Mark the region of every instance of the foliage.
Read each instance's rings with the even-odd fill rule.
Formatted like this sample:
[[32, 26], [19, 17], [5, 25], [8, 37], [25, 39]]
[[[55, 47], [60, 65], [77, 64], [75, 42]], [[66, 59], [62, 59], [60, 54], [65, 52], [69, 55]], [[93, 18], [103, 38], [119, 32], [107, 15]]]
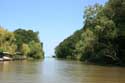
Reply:
[[25, 55], [23, 56], [27, 56], [30, 52], [30, 48], [28, 44], [23, 43], [21, 49], [21, 53]]
[[75, 32], [74, 35], [71, 36], [66, 39], [62, 42], [61, 41], [60, 45], [55, 48], [56, 51], [55, 52], [58, 58], [65, 58], [69, 57], [73, 59], [75, 54], [75, 46], [76, 42], [80, 39], [80, 35], [82, 32], [83, 31], [79, 30]]
[[29, 44], [30, 52], [28, 56], [29, 57], [37, 59], [44, 58], [44, 55], [43, 57], [44, 53], [40, 43], [37, 43], [33, 41], [32, 40]]
[[38, 37], [38, 32], [34, 32], [31, 30], [18, 29], [14, 31], [14, 32], [16, 39], [16, 43], [18, 47], [18, 49], [17, 50], [22, 53], [24, 53], [22, 54], [28, 57], [36, 59], [40, 59], [43, 58], [44, 54], [43, 49], [42, 50], [43, 46]]
[[[84, 19], [85, 19], [84, 23], [85, 23], [83, 28], [80, 30], [78, 31], [80, 32], [79, 35], [75, 34], [72, 35], [59, 44], [55, 50], [56, 56], [59, 58], [67, 58], [67, 56], [71, 56], [74, 60], [74, 58], [76, 59], [85, 61], [90, 62], [108, 64], [112, 64], [125, 65], [125, 43], [124, 45], [125, 39], [125, 13], [125, 0], [109, 0], [104, 6], [98, 5], [100, 4], [94, 4], [96, 5], [87, 7], [84, 13]], [[73, 45], [73, 50], [72, 48]]]
[[1, 51], [8, 52], [9, 50], [10, 54], [14, 54], [15, 50], [16, 51], [15, 38], [14, 34], [13, 33], [6, 30], [1, 27], [0, 28], [0, 47]]
[[15, 36], [16, 38], [16, 42], [18, 46], [19, 50], [20, 48], [23, 43], [27, 44], [31, 41], [34, 40], [36, 42], [40, 42], [40, 41], [38, 37], [38, 32], [34, 32], [31, 30], [18, 29], [14, 31]]
[[5, 28], [0, 27], [0, 52], [7, 52], [13, 56], [11, 56], [12, 58], [18, 56], [14, 54], [19, 53], [20, 53], [19, 57], [24, 56], [28, 58], [29, 57], [35, 59], [39, 59], [43, 58], [44, 54], [43, 49], [43, 45], [40, 41], [38, 37], [38, 32], [34, 32], [31, 30], [18, 29], [14, 32], [8, 32], [10, 31], [3, 29]]

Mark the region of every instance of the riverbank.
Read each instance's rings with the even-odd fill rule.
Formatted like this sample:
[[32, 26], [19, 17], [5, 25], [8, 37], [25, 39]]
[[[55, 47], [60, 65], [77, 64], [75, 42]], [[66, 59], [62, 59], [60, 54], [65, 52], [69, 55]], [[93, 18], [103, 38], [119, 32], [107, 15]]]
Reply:
[[78, 61], [82, 62], [87, 65], [96, 65], [101, 66], [105, 66], [109, 67], [107, 66], [112, 67], [125, 67], [125, 64], [119, 62], [115, 63], [106, 62], [102, 61], [104, 62], [94, 62], [85, 60], [85, 61], [73, 58], [60, 58], [54, 57], [55, 59], [60, 60], [65, 60]]

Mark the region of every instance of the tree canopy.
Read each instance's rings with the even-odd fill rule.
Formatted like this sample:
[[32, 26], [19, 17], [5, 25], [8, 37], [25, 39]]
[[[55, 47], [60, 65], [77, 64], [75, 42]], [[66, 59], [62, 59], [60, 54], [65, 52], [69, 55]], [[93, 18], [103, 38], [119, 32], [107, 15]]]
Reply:
[[[13, 32], [11, 32], [7, 30], [3, 29], [5, 28], [0, 27], [0, 52], [7, 52], [11, 54], [13, 56], [9, 56], [13, 58], [18, 56], [19, 57], [23, 57], [36, 59], [40, 59], [44, 57], [43, 46], [39, 39], [38, 34], [39, 34], [38, 32], [34, 32], [31, 30], [18, 29]], [[16, 54], [18, 53], [22, 54], [20, 55]]]
[[[125, 43], [124, 45], [125, 39], [125, 13], [125, 0], [109, 0], [104, 6], [97, 4], [96, 4], [93, 6], [91, 6], [87, 7], [84, 13], [84, 19], [85, 19], [83, 28], [80, 30], [75, 32], [74, 34], [67, 38], [56, 47], [55, 52], [56, 56], [59, 58], [65, 58], [66, 60], [67, 56], [69, 56], [68, 58], [80, 60], [87, 62], [101, 63], [106, 64], [116, 64], [120, 65], [124, 64], [125, 66]], [[80, 34], [75, 34], [78, 33]]]

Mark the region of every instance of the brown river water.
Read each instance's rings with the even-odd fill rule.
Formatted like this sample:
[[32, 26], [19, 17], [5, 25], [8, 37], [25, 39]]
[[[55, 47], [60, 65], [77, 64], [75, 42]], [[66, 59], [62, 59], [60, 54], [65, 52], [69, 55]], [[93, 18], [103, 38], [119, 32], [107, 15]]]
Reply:
[[0, 62], [0, 83], [125, 83], [125, 68], [123, 67], [111, 67], [101, 66], [91, 65], [87, 65], [83, 63], [78, 61], [58, 60], [52, 58], [48, 58], [42, 61], [20, 61], [4, 62]]

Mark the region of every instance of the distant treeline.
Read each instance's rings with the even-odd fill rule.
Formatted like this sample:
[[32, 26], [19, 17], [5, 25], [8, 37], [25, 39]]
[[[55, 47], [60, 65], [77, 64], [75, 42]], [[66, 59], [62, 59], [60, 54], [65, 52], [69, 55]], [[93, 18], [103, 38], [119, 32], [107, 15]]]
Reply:
[[66, 58], [80, 60], [87, 62], [97, 63], [102, 64], [112, 64], [121, 65], [125, 65], [125, 0], [110, 0], [104, 5], [94, 4], [96, 5], [92, 6], [87, 7], [84, 13], [84, 19], [85, 19], [83, 28], [82, 29], [75, 32], [74, 34], [67, 38], [56, 47], [55, 52], [57, 58], [61, 58], [68, 59]]
[[38, 32], [34, 32], [31, 30], [18, 29], [13, 32], [11, 32], [1, 27], [0, 28], [0, 52], [3, 53], [1, 52], [5, 52], [9, 53], [11, 58], [18, 58], [20, 57], [25, 58], [40, 59], [44, 57], [43, 46], [43, 45], [40, 41], [38, 35], [39, 33]]

